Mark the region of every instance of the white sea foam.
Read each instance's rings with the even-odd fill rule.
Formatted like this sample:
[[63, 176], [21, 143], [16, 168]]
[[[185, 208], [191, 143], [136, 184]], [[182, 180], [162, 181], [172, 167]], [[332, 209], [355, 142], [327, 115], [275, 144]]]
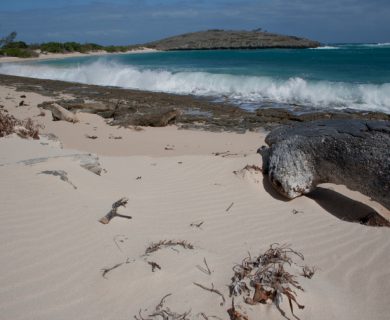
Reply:
[[390, 83], [380, 85], [372, 84], [355, 84], [336, 82], [318, 81], [320, 82], [307, 81], [301, 78], [290, 78], [286, 80], [280, 80], [269, 77], [242, 76], [222, 74], [213, 74], [205, 72], [179, 72], [175, 73], [161, 70], [141, 70], [131, 66], [123, 65], [103, 60], [99, 60], [94, 63], [65, 68], [36, 64], [23, 64], [17, 63], [0, 65], [0, 73], [30, 77], [60, 80], [107, 86], [116, 86], [135, 89], [183, 94], [190, 94], [206, 96], [224, 97], [242, 103], [256, 103], [264, 101], [270, 101], [278, 103], [297, 104], [321, 108], [333, 108], [338, 109], [347, 108], [382, 111], [390, 114]]
[[363, 44], [360, 46], [367, 47], [379, 48], [383, 47], [385, 48], [390, 47], [390, 43], [386, 43], [388, 42], [384, 43], [379, 43], [367, 44]]
[[331, 46], [320, 46], [322, 47], [311, 48], [309, 49], [316, 50], [334, 50], [341, 49], [341, 47]]

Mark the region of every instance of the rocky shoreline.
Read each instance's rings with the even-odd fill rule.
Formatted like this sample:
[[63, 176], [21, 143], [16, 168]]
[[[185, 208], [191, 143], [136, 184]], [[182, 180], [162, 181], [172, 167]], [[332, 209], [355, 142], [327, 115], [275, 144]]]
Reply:
[[[326, 119], [355, 119], [378, 120], [390, 120], [390, 115], [378, 112], [368, 112], [348, 110], [340, 111], [308, 111], [296, 105], [292, 110], [276, 108], [261, 108], [254, 112], [250, 112], [228, 103], [212, 102], [205, 98], [181, 95], [125, 89], [114, 87], [105, 87], [60, 81], [39, 79], [5, 75], [0, 75], [0, 85], [13, 86], [19, 91], [28, 92], [35, 92], [52, 98], [57, 96], [56, 103], [68, 110], [75, 111], [80, 111], [97, 114], [107, 119], [109, 124], [123, 127], [134, 126], [146, 126], [159, 127], [174, 123], [181, 129], [197, 129], [217, 132], [222, 131], [230, 131], [243, 133], [248, 130], [255, 131], [262, 129], [270, 130], [277, 125]], [[69, 100], [61, 98], [61, 94], [76, 97]], [[47, 107], [47, 103], [40, 106]]]

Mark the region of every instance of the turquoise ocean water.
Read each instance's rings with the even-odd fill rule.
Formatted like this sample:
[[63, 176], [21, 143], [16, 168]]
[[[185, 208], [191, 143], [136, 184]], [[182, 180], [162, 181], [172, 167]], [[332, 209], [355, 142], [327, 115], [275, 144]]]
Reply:
[[289, 107], [295, 105], [318, 109], [352, 109], [390, 112], [390, 42], [381, 44], [350, 44], [332, 45], [314, 49], [292, 50], [286, 49], [206, 51], [186, 51], [94, 56], [24, 63], [0, 63], [0, 73], [48, 79], [54, 79], [92, 84], [183, 94], [206, 96], [213, 100], [228, 101], [250, 110], [260, 107], [273, 106]]

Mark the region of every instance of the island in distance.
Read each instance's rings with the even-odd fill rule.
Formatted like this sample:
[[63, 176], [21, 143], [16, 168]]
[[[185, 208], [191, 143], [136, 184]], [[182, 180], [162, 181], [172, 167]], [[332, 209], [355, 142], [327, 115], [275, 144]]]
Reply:
[[317, 41], [296, 37], [271, 33], [259, 30], [249, 31], [236, 31], [215, 29], [184, 34], [170, 37], [156, 41], [144, 44], [143, 46], [148, 48], [166, 51], [173, 50], [203, 50], [226, 49], [255, 49], [278, 48], [312, 48], [319, 47], [321, 44]]

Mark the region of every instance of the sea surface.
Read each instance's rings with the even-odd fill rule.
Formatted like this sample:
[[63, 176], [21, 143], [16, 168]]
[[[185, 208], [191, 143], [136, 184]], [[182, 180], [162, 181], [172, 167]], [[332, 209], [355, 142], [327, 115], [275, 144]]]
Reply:
[[340, 44], [311, 49], [222, 50], [208, 51], [183, 51], [97, 56], [17, 63], [0, 63], [0, 73], [47, 79], [53, 79], [100, 85], [200, 96], [205, 96], [213, 100], [234, 103], [245, 109], [252, 110], [261, 107], [293, 107], [300, 106], [305, 109], [351, 109], [390, 112], [390, 43], [378, 44]]

